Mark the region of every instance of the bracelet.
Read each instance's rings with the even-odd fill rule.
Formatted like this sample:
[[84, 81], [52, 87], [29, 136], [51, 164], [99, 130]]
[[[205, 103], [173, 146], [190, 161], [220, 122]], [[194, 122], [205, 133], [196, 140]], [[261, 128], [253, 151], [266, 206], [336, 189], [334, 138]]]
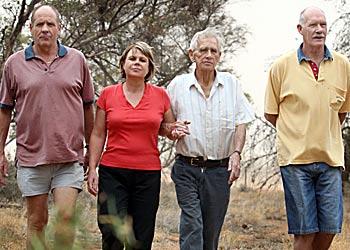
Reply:
[[238, 150], [234, 150], [232, 154], [237, 153], [238, 154], [240, 159], [241, 159], [241, 152]]
[[89, 149], [89, 144], [87, 144], [83, 147], [86, 149]]

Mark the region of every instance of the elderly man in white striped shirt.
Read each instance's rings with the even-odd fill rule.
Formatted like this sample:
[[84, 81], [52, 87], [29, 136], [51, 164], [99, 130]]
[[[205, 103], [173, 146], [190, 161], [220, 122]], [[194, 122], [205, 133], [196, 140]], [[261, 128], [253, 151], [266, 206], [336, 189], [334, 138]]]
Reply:
[[212, 30], [208, 29], [195, 34], [190, 44], [189, 55], [190, 59], [197, 65], [194, 72], [175, 77], [168, 86], [172, 109], [177, 120], [188, 121], [190, 134], [178, 140], [176, 144], [176, 158], [171, 175], [175, 185], [178, 203], [181, 209], [180, 228], [180, 249], [211, 250], [217, 249], [220, 232], [228, 206], [230, 194], [230, 185], [240, 176], [240, 167], [241, 153], [245, 142], [246, 130], [246, 124], [254, 119], [254, 114], [235, 77], [229, 73], [216, 71], [216, 66], [220, 59], [221, 53], [221, 36]]

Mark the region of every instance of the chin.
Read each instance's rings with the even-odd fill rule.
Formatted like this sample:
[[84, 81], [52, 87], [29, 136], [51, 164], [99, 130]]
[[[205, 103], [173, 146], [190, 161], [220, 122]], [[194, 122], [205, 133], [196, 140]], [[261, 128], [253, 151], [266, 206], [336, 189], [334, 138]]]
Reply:
[[324, 47], [325, 45], [325, 43], [324, 42], [320, 42], [318, 43], [314, 43], [313, 46], [316, 47]]
[[201, 70], [206, 71], [211, 71], [215, 70], [215, 67], [212, 65], [207, 65], [209, 66], [204, 66], [200, 67]]

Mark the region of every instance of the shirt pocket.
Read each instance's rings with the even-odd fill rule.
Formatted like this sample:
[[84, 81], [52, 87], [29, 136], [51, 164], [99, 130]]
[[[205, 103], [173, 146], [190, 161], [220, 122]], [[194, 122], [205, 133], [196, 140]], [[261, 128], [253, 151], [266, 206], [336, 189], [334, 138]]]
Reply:
[[224, 108], [220, 110], [219, 122], [220, 130], [233, 130], [235, 126], [234, 115], [233, 111], [231, 110], [226, 109], [228, 108]]
[[333, 111], [339, 111], [345, 101], [346, 93], [346, 91], [332, 85], [333, 86], [329, 86], [330, 93], [329, 96], [329, 104]]

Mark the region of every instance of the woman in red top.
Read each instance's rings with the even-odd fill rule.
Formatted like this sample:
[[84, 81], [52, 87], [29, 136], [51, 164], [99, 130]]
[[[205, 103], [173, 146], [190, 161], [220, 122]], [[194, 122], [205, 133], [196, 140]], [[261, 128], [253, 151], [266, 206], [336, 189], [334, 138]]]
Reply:
[[[155, 66], [151, 47], [143, 42], [136, 42], [128, 47], [123, 53], [118, 64], [125, 82], [103, 88], [97, 103], [96, 118], [93, 131], [91, 135], [89, 148], [90, 152], [88, 182], [88, 189], [91, 194], [98, 195], [98, 223], [102, 236], [102, 249], [124, 249], [124, 245], [129, 249], [151, 249], [155, 226], [155, 220], [159, 202], [161, 168], [157, 144], [161, 123], [167, 123], [174, 122], [174, 118], [170, 108], [170, 100], [164, 89], [153, 85], [148, 82], [155, 73]], [[175, 138], [182, 137], [181, 128], [177, 127], [176, 132], [181, 131], [171, 135], [169, 129], [165, 130], [168, 136]], [[130, 225], [129, 232], [123, 232], [122, 225], [126, 226]], [[99, 174], [97, 175], [96, 168], [99, 163]], [[107, 137], [107, 142], [104, 152], [102, 153]]]

